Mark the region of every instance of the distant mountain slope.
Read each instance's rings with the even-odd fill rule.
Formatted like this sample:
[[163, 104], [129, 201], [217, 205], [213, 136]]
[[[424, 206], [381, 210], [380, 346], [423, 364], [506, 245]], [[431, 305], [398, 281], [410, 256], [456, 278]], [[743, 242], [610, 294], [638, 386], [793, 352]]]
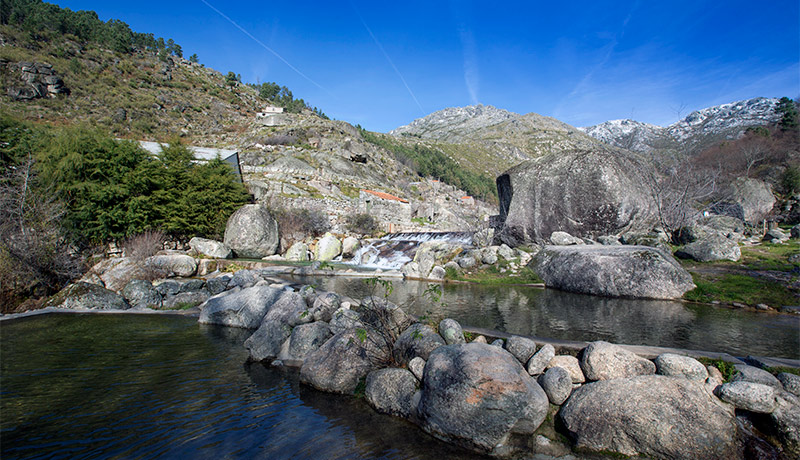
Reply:
[[554, 119], [533, 113], [522, 115], [490, 106], [477, 105], [440, 110], [393, 130], [389, 134], [408, 143], [420, 143], [437, 147], [468, 169], [489, 174], [497, 175], [522, 161], [543, 155], [551, 151], [575, 148], [584, 148], [597, 144], [596, 140], [572, 126]]
[[609, 121], [596, 125], [579, 129], [594, 138], [615, 146], [643, 153], [655, 153], [675, 150], [691, 153], [697, 153], [722, 141], [741, 137], [748, 127], [763, 126], [777, 122], [781, 116], [774, 111], [778, 103], [778, 98], [755, 98], [707, 108], [693, 112], [683, 119], [666, 127], [662, 127], [627, 119]]

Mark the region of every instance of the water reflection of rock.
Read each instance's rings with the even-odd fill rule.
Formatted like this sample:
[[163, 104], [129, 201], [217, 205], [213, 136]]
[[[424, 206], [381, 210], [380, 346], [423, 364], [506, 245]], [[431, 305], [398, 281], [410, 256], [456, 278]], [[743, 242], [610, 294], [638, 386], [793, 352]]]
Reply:
[[[399, 418], [377, 413], [362, 400], [348, 395], [337, 395], [321, 392], [300, 384], [296, 370], [281, 368], [268, 368], [258, 363], [245, 364], [245, 369], [253, 383], [262, 391], [273, 392], [277, 388], [291, 391], [291, 397], [297, 400], [282, 402], [294, 406], [292, 411], [287, 411], [286, 419], [273, 425], [291, 427], [291, 432], [282, 437], [280, 449], [266, 447], [280, 457], [290, 451], [293, 458], [393, 458], [402, 452], [402, 458], [415, 459], [430, 458], [465, 459], [479, 459], [483, 457], [439, 441], [427, 435], [414, 425]], [[301, 420], [293, 420], [301, 410], [299, 406], [306, 408], [309, 416]]]
[[[442, 302], [438, 304], [425, 300], [423, 293], [430, 283], [398, 280], [393, 282], [394, 288], [390, 299], [411, 313], [436, 318], [451, 317], [468, 326], [500, 330], [511, 333], [569, 340], [604, 340], [616, 343], [673, 347], [708, 351], [727, 352], [738, 356], [753, 355], [799, 358], [800, 354], [800, 317], [788, 315], [771, 315], [669, 301], [609, 298], [563, 292], [558, 290], [511, 286], [445, 285]], [[340, 277], [303, 278], [304, 283], [314, 283], [322, 289], [331, 290], [357, 299], [368, 295], [370, 289], [362, 280]]]

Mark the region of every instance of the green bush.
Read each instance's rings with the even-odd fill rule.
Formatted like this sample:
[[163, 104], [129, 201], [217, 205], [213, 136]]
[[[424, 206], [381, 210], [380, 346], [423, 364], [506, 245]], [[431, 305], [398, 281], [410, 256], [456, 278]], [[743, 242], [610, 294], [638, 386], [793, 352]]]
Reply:
[[158, 158], [150, 155], [133, 142], [116, 140], [108, 134], [97, 129], [80, 126], [63, 128], [37, 127], [0, 115], [0, 140], [3, 144], [0, 160], [6, 168], [22, 161], [24, 152], [34, 152], [37, 186], [63, 201], [66, 206], [63, 222], [64, 228], [73, 241], [83, 246], [123, 239], [153, 229], [160, 229], [170, 235], [178, 237], [203, 236], [217, 239], [221, 237], [228, 217], [250, 198], [243, 185], [238, 182], [229, 165], [218, 159], [204, 163], [194, 163], [191, 152], [185, 147], [173, 142]]
[[796, 166], [790, 166], [785, 169], [783, 174], [781, 178], [781, 187], [784, 194], [788, 195], [792, 195], [800, 192], [800, 167]]

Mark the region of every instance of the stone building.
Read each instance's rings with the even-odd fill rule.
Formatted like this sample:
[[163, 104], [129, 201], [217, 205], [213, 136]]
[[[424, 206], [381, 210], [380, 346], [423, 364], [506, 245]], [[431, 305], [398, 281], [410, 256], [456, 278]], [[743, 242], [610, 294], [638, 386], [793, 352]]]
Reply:
[[410, 225], [412, 214], [412, 207], [408, 200], [383, 192], [362, 189], [359, 194], [358, 211], [369, 214], [382, 224], [389, 231], [393, 231], [396, 227]]

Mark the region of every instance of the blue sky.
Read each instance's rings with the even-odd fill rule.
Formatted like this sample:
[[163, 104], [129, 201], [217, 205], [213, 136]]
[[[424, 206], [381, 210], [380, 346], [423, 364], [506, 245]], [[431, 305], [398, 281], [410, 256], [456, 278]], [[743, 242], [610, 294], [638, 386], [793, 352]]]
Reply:
[[536, 112], [578, 126], [587, 126], [611, 119], [628, 118], [665, 126], [697, 109], [754, 97], [800, 97], [800, 10], [797, 1], [637, 1], [507, 2], [492, 6], [485, 2], [402, 1], [292, 2], [197, 0], [175, 1], [62, 1], [54, 2], [74, 10], [95, 10], [102, 19], [122, 19], [136, 31], [172, 38], [183, 47], [185, 57], [197, 52], [200, 62], [224, 73], [235, 71], [247, 82], [276, 81], [330, 116], [382, 133], [442, 108], [483, 103], [519, 113]]

